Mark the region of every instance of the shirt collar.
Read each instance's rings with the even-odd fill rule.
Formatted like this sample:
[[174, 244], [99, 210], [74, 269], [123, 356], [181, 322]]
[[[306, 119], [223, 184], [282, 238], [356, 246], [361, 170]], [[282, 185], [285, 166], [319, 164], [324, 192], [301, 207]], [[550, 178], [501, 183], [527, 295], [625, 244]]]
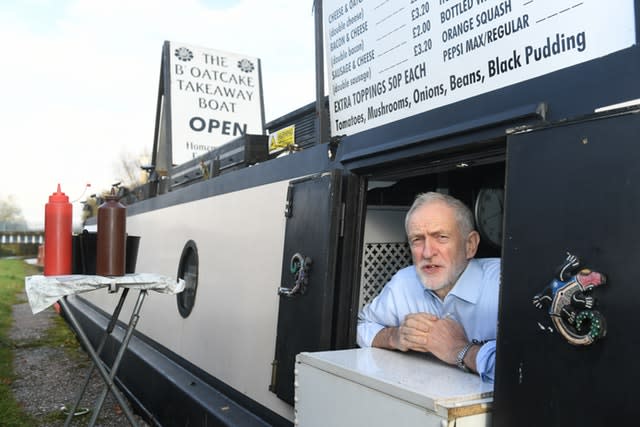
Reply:
[[449, 294], [473, 304], [477, 303], [480, 297], [482, 289], [481, 284], [483, 273], [483, 271], [479, 263], [475, 259], [471, 259], [468, 263], [465, 269]]
[[[480, 297], [481, 293], [481, 283], [483, 272], [481, 265], [476, 259], [470, 259], [467, 265], [454, 286], [445, 299], [450, 295], [470, 303], [476, 304]], [[421, 286], [423, 287], [425, 294], [429, 295], [434, 301], [438, 301], [441, 305], [442, 302], [435, 292], [422, 286], [416, 271], [416, 277]]]

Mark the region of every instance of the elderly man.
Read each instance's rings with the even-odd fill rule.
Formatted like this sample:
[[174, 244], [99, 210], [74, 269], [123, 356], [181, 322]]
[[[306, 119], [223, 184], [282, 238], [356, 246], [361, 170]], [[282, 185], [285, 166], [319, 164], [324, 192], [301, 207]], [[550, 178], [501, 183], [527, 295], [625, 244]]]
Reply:
[[447, 195], [431, 192], [418, 196], [406, 216], [405, 226], [414, 264], [397, 272], [373, 301], [361, 310], [358, 317], [358, 344], [362, 347], [376, 347], [406, 351], [429, 352], [448, 364], [456, 365], [466, 371], [477, 372], [483, 380], [493, 382], [495, 369], [495, 349], [500, 271], [500, 262], [498, 258], [474, 259], [481, 238], [474, 229], [472, 213], [464, 203]]

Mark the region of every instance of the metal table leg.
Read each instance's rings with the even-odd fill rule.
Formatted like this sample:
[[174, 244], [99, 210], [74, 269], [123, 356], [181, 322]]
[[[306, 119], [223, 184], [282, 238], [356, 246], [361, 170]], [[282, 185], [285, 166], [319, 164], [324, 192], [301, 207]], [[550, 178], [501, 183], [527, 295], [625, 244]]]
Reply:
[[[129, 288], [124, 288], [117, 305], [110, 319], [110, 321], [98, 347], [96, 351], [96, 355], [100, 356], [108, 337], [112, 332], [116, 324], [123, 305], [129, 291]], [[76, 411], [80, 404], [83, 396], [89, 383], [94, 371], [95, 365], [92, 363], [82, 388], [76, 398], [65, 421], [64, 427], [69, 427]]]
[[[112, 381], [115, 377], [121, 361], [127, 348], [135, 328], [139, 319], [139, 314], [147, 292], [146, 290], [141, 290], [139, 293], [138, 298], [134, 307], [128, 327], [126, 331], [125, 336], [110, 371], [110, 380]], [[92, 416], [88, 426], [90, 427], [94, 426], [108, 392], [111, 388], [111, 386], [106, 386], [96, 402]], [[131, 425], [138, 426], [134, 421]]]
[[131, 425], [138, 426], [128, 405], [128, 404], [113, 382], [104, 366], [103, 366], [99, 357], [96, 353], [90, 341], [86, 335], [70, 309], [66, 301], [66, 297], [59, 299], [59, 302], [63, 308], [70, 322], [78, 334], [80, 340], [85, 347], [93, 363], [97, 369], [108, 387], [112, 392], [114, 396], [120, 405]]

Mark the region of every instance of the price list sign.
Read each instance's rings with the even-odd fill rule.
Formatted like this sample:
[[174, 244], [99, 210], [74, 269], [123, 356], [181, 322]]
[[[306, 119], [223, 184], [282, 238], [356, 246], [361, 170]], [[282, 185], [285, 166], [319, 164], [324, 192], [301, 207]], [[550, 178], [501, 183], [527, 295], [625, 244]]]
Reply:
[[325, 0], [323, 7], [325, 32], [325, 53], [328, 70], [331, 129], [332, 135], [349, 135], [424, 112], [607, 55], [636, 44], [634, 0], [619, 0], [606, 3], [598, 0], [375, 0]]

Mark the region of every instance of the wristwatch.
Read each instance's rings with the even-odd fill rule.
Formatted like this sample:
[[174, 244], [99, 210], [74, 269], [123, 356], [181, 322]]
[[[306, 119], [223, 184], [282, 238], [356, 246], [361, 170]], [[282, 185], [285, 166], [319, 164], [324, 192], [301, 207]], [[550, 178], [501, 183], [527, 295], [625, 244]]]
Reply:
[[464, 360], [465, 357], [470, 348], [475, 344], [471, 341], [466, 344], [458, 353], [456, 359], [456, 365], [461, 369], [466, 372], [470, 372], [470, 369], [465, 365]]
[[456, 365], [461, 369], [466, 372], [471, 372], [471, 370], [465, 365], [464, 360], [468, 352], [473, 345], [482, 345], [483, 343], [475, 339], [467, 343], [458, 353], [456, 359]]

